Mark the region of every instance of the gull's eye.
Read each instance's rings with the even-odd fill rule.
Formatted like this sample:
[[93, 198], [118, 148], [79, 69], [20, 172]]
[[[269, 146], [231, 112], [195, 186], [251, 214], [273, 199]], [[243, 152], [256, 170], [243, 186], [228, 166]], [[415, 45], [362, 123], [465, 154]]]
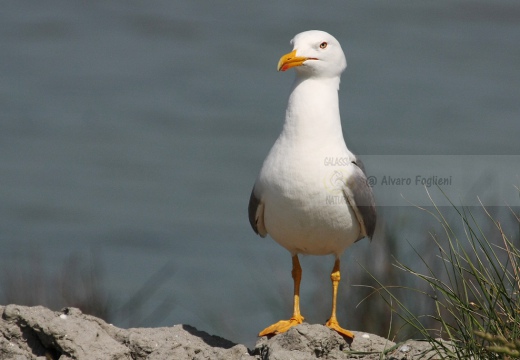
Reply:
[[328, 45], [327, 42], [322, 42], [319, 46], [321, 49], [325, 49], [327, 46]]

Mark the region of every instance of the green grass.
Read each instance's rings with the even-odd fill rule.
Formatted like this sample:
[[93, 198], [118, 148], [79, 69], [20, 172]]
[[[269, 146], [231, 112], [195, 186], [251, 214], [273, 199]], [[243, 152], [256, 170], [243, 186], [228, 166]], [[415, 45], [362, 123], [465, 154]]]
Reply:
[[[483, 206], [479, 209], [480, 215], [484, 215], [491, 226], [482, 227], [482, 216], [477, 216], [469, 208], [452, 205], [456, 212], [457, 221], [449, 221], [445, 215], [446, 209], [441, 209], [433, 204], [433, 210], [424, 210], [430, 213], [443, 230], [439, 235], [431, 234], [431, 239], [436, 248], [437, 256], [433, 263], [424, 258], [424, 253], [416, 252], [416, 256], [420, 259], [426, 271], [418, 271], [396, 260], [395, 267], [418, 280], [419, 286], [390, 286], [375, 278], [377, 285], [376, 289], [399, 317], [421, 337], [426, 338], [443, 358], [502, 359], [504, 355], [518, 357], [520, 346], [520, 250], [512, 235], [506, 234], [500, 222]], [[431, 310], [424, 315], [420, 315], [410, 307], [410, 296], [417, 302], [429, 303]], [[510, 209], [516, 223], [520, 224], [518, 216]]]

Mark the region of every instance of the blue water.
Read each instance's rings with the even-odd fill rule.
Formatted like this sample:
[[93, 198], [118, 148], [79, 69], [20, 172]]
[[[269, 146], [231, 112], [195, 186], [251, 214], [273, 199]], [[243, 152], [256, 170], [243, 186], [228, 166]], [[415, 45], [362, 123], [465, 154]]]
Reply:
[[[520, 2], [503, 0], [491, 2], [332, 1], [327, 3], [276, 2], [129, 1], [4, 1], [0, 13], [0, 262], [4, 268], [27, 268], [36, 255], [50, 271], [58, 271], [69, 255], [95, 256], [103, 266], [106, 291], [123, 303], [160, 267], [171, 260], [173, 271], [169, 281], [153, 296], [171, 299], [170, 311], [149, 326], [187, 323], [249, 345], [258, 331], [287, 312], [290, 295], [289, 255], [271, 240], [257, 238], [247, 223], [246, 209], [250, 191], [263, 160], [280, 130], [293, 73], [276, 73], [278, 58], [290, 50], [289, 40], [300, 31], [315, 29], [327, 30], [341, 40], [349, 65], [342, 79], [340, 97], [344, 134], [348, 145], [355, 153], [370, 155], [369, 170], [392, 168], [387, 160], [377, 163], [377, 155], [410, 155], [505, 156], [509, 168], [515, 169], [520, 151]], [[370, 244], [356, 245], [345, 258], [370, 265]], [[518, 175], [510, 184], [519, 184]]]

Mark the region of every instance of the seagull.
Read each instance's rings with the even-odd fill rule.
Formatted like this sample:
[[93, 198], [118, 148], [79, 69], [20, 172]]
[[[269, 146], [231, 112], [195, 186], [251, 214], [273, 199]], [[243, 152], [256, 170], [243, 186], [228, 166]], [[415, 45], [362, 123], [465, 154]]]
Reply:
[[291, 42], [293, 50], [279, 59], [277, 70], [284, 71], [294, 68], [296, 75], [288, 101], [283, 129], [266, 158], [251, 193], [248, 209], [249, 221], [254, 231], [263, 238], [268, 234], [279, 244], [290, 252], [292, 259], [292, 276], [294, 283], [293, 316], [288, 320], [281, 320], [260, 332], [258, 336], [271, 336], [282, 333], [303, 322], [304, 318], [300, 312], [300, 285], [302, 273], [298, 255], [334, 255], [335, 259], [331, 274], [332, 288], [332, 313], [325, 325], [334, 330], [351, 342], [355, 335], [339, 325], [336, 315], [338, 286], [340, 281], [340, 256], [353, 243], [365, 237], [372, 238], [376, 223], [376, 210], [372, 191], [368, 183], [362, 162], [347, 147], [343, 138], [338, 99], [340, 77], [347, 65], [345, 56], [339, 42], [325, 31], [311, 30], [297, 34]]

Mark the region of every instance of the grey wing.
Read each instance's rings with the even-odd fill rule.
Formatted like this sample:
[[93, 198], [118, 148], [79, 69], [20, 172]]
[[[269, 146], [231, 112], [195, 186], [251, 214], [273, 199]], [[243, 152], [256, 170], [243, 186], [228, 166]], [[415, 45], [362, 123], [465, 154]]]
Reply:
[[365, 176], [366, 176], [366, 171], [364, 165], [364, 163], [358, 157], [354, 155], [355, 158], [354, 161], [352, 161], [353, 164], [360, 168]]
[[374, 196], [371, 188], [368, 183], [364, 170], [363, 164], [357, 158], [356, 161], [351, 163], [354, 165], [354, 173], [347, 179], [346, 186], [343, 191], [345, 197], [355, 213], [361, 228], [361, 235], [358, 240], [366, 236], [370, 238], [373, 236], [375, 229], [377, 218]]
[[263, 220], [264, 216], [264, 206], [263, 202], [261, 202], [260, 198], [255, 195], [255, 188], [253, 187], [250, 198], [248, 207], [248, 211], [249, 221], [254, 231], [262, 237], [265, 237], [267, 234]]

